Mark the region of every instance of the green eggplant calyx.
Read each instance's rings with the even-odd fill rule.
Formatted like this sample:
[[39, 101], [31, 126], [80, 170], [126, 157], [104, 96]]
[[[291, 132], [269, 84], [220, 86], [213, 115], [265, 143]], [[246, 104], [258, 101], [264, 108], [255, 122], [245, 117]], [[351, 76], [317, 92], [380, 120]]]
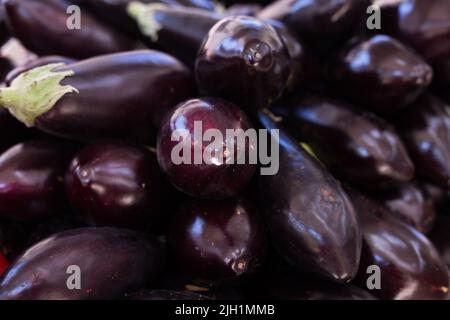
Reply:
[[162, 27], [159, 23], [156, 18], [156, 11], [162, 11], [168, 8], [166, 4], [156, 3], [145, 4], [137, 1], [133, 1], [128, 4], [127, 9], [128, 14], [136, 21], [143, 35], [150, 37], [150, 38], [155, 43], [158, 39], [158, 33]]
[[55, 68], [66, 65], [63, 63], [55, 63], [31, 69], [31, 70], [24, 72], [14, 79], [9, 87], [0, 89], [0, 105], [8, 109], [12, 115], [22, 122], [28, 127], [33, 127], [36, 119], [41, 115], [49, 111], [66, 93], [78, 93], [77, 89], [69, 85], [61, 85], [60, 82], [67, 77], [74, 75], [74, 71], [70, 70], [64, 71], [54, 71]]

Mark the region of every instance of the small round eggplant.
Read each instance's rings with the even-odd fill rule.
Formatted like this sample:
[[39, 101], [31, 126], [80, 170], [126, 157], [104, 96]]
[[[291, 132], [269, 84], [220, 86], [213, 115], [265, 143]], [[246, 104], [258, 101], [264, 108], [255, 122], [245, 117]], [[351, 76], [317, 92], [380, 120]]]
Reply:
[[300, 96], [284, 101], [272, 109], [275, 114], [282, 117], [282, 122], [296, 138], [308, 144], [321, 161], [334, 172], [341, 177], [365, 189], [376, 190], [411, 180], [414, 175], [414, 166], [407, 153], [406, 148], [392, 126], [382, 119], [371, 113], [366, 112], [338, 100], [313, 96]]
[[432, 81], [433, 72], [430, 66], [418, 55], [393, 38], [385, 35], [376, 35], [366, 40], [352, 42], [338, 54], [328, 65], [327, 76], [333, 85], [336, 93], [376, 112], [385, 115], [389, 115], [403, 108], [418, 97]]
[[67, 12], [68, 8], [73, 4], [69, 1], [63, 0], [47, 0], [43, 1], [27, 0], [7, 0], [2, 2], [4, 3], [8, 26], [16, 38], [20, 40], [28, 49], [37, 54], [42, 55], [55, 54], [77, 58], [86, 58], [98, 55], [129, 50], [134, 48], [135, 44], [120, 33], [116, 31], [111, 27], [100, 23], [88, 13], [83, 11], [79, 28], [73, 29], [68, 27], [68, 22], [69, 16]]
[[5, 152], [0, 156], [0, 215], [4, 217], [18, 219], [26, 221], [32, 221], [41, 219], [56, 213], [66, 206], [66, 200], [64, 190], [64, 174], [74, 150], [71, 146], [57, 142], [43, 141], [30, 141], [16, 145]]
[[287, 49], [277, 31], [269, 24], [251, 17], [239, 16], [223, 18], [210, 29], [198, 54], [195, 66], [195, 75], [200, 91], [207, 95], [220, 97], [235, 103], [245, 110], [250, 112], [267, 107], [275, 100], [280, 97], [286, 87], [290, 74], [291, 60]]
[[142, 229], [154, 225], [159, 225], [158, 221], [161, 215], [163, 200], [167, 198], [167, 186], [159, 167], [154, 153], [142, 146], [121, 142], [110, 141], [112, 142], [100, 142], [87, 146], [77, 153], [71, 163], [66, 175], [66, 188], [68, 197], [80, 220], [90, 225], [106, 225], [138, 229]]
[[418, 173], [425, 179], [446, 188], [450, 187], [450, 107], [438, 98], [430, 94], [425, 94], [407, 108], [407, 110], [398, 116], [398, 122], [397, 127], [405, 142], [410, 152], [412, 159], [415, 163]]
[[261, 175], [257, 177], [254, 191], [257, 202], [266, 214], [266, 223], [271, 233], [272, 240], [281, 256], [297, 269], [318, 275], [333, 281], [343, 283], [349, 282], [357, 273], [362, 243], [362, 236], [356, 213], [350, 200], [338, 181], [334, 179], [318, 161], [313, 158], [290, 136], [272, 119], [273, 115], [259, 111], [259, 120], [262, 128], [269, 130], [269, 134], [273, 142], [272, 147], [279, 145], [279, 152], [272, 148], [272, 153], [278, 155], [279, 168], [278, 172], [272, 175]]
[[17, 67], [13, 69], [9, 72], [5, 78], [5, 83], [9, 86], [11, 85], [12, 81], [16, 78], [21, 74], [37, 67], [44, 66], [49, 64], [58, 63], [63, 63], [68, 64], [76, 62], [76, 60], [67, 57], [59, 56], [42, 56], [44, 57], [39, 57], [30, 61], [23, 65]]
[[181, 60], [190, 66], [194, 65], [197, 54], [208, 31], [223, 17], [218, 13], [193, 8], [173, 7], [158, 3], [151, 3], [146, 5], [139, 2], [131, 2], [128, 6], [128, 13], [136, 20], [139, 25], [141, 32], [152, 41], [153, 45], [160, 49], [173, 55]]
[[391, 212], [372, 200], [352, 191], [350, 195], [357, 211], [362, 225], [364, 242], [361, 258], [360, 269], [354, 283], [366, 290], [369, 275], [367, 271], [369, 266], [377, 266], [380, 270], [380, 290], [370, 290], [372, 294], [381, 299], [409, 300], [422, 299], [445, 299], [449, 289], [449, 280], [447, 268], [433, 244], [421, 233], [412, 227], [395, 218]]
[[198, 200], [189, 200], [182, 205], [178, 213], [174, 218], [169, 234], [168, 241], [173, 258], [178, 264], [180, 270], [187, 274], [200, 277], [206, 280], [221, 281], [232, 279], [255, 273], [262, 265], [265, 259], [267, 246], [266, 235], [262, 219], [251, 205], [241, 198], [218, 201]]
[[195, 89], [192, 74], [183, 64], [174, 58], [161, 52], [149, 50], [141, 50], [101, 56], [66, 65], [51, 64], [29, 70], [16, 78], [8, 88], [0, 89], [0, 105], [7, 108], [20, 120], [28, 126], [34, 126], [47, 133], [70, 139], [89, 141], [104, 138], [127, 138], [147, 142], [151, 140], [155, 133], [163, 116], [181, 101], [194, 95]]
[[[177, 106], [162, 122], [157, 141], [157, 152], [159, 165], [173, 185], [180, 190], [192, 196], [213, 199], [218, 199], [236, 196], [249, 182], [257, 167], [256, 161], [251, 163], [251, 152], [257, 150], [257, 137], [244, 137], [244, 141], [238, 137], [239, 132], [245, 134], [252, 129], [252, 125], [245, 114], [237, 106], [217, 98], [190, 99]], [[213, 132], [217, 135], [207, 137], [208, 132]], [[233, 136], [228, 136], [231, 130]]]
[[433, 200], [429, 199], [416, 183], [406, 183], [400, 185], [395, 188], [377, 193], [374, 197], [375, 197], [395, 214], [397, 218], [410, 225], [411, 225], [421, 232], [426, 233], [430, 231], [433, 225], [436, 215]]
[[[151, 236], [123, 229], [104, 227], [106, 228], [87, 228], [75, 229], [56, 234], [41, 241], [28, 249], [11, 264], [1, 280], [0, 285], [0, 300], [61, 300], [112, 299], [119, 298], [127, 292], [139, 289], [154, 280], [158, 276], [163, 263], [162, 244]], [[77, 285], [76, 281], [70, 282], [70, 276], [78, 274], [80, 281], [80, 289], [69, 289], [71, 285]]]
[[272, 19], [281, 21], [287, 25], [299, 38], [307, 43], [311, 48], [320, 53], [326, 53], [333, 48], [348, 39], [352, 33], [358, 26], [367, 8], [370, 4], [370, 0], [319, 0], [315, 1], [307, 0], [279, 0], [270, 4], [258, 13], [257, 17], [263, 19]]

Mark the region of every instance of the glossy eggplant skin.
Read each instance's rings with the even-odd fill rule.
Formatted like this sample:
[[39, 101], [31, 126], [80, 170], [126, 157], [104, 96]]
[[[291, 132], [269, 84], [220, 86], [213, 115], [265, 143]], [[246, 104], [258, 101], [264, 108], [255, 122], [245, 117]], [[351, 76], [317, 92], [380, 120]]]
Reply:
[[416, 183], [403, 183], [392, 189], [379, 192], [374, 196], [402, 221], [414, 227], [422, 233], [428, 233], [432, 227], [436, 217], [436, 213], [433, 200], [427, 197], [426, 195]]
[[435, 225], [430, 235], [430, 238], [436, 247], [439, 251], [446, 264], [450, 269], [450, 231], [449, 233], [450, 227], [450, 217], [446, 216], [439, 216], [436, 221]]
[[242, 198], [233, 198], [221, 201], [207, 200], [188, 200], [181, 206], [179, 211], [174, 218], [170, 229], [168, 241], [173, 258], [181, 272], [192, 276], [196, 276], [209, 281], [224, 281], [253, 274], [261, 268], [266, 257], [267, 243], [265, 230], [262, 218], [251, 204]]
[[321, 161], [337, 175], [365, 189], [372, 190], [377, 190], [411, 180], [414, 175], [414, 166], [408, 155], [406, 148], [393, 127], [381, 118], [372, 113], [363, 111], [351, 105], [336, 99], [312, 95], [296, 96], [280, 103], [271, 109], [275, 114], [282, 117], [283, 124], [297, 139], [308, 144]]
[[64, 79], [61, 84], [74, 86], [80, 92], [65, 95], [47, 112], [38, 117], [35, 124], [37, 128], [47, 133], [70, 139], [88, 141], [105, 138], [126, 138], [146, 142], [150, 140], [155, 133], [163, 116], [178, 103], [194, 94], [195, 90], [191, 73], [184, 65], [174, 58], [161, 52], [149, 50], [140, 50], [123, 53], [100, 56], [60, 67], [54, 71], [63, 71], [72, 70], [75, 74]]
[[277, 31], [269, 24], [251, 17], [239, 16], [223, 18], [210, 29], [198, 54], [195, 66], [195, 73], [199, 90], [206, 95], [219, 97], [235, 103], [244, 110], [250, 112], [267, 107], [282, 94], [286, 87], [290, 72], [291, 63], [288, 51]]
[[187, 291], [160, 290], [142, 290], [136, 293], [126, 294], [125, 299], [128, 300], [165, 300], [163, 301], [172, 300], [176, 301], [181, 300], [199, 301], [202, 300], [213, 300], [212, 298], [198, 293]]
[[364, 242], [361, 258], [360, 270], [354, 283], [367, 290], [367, 280], [370, 275], [367, 272], [367, 268], [372, 265], [379, 266], [381, 273], [381, 290], [371, 290], [372, 294], [381, 299], [409, 300], [422, 299], [443, 299], [447, 296], [449, 283], [447, 268], [433, 244], [421, 233], [412, 227], [395, 218], [391, 212], [372, 200], [356, 192], [350, 192], [352, 200], [357, 211], [362, 225]]
[[156, 154], [142, 146], [118, 141], [96, 142], [84, 148], [75, 155], [67, 171], [65, 180], [67, 195], [80, 220], [90, 225], [99, 226], [105, 225], [137, 229], [141, 229], [158, 224], [161, 215], [163, 200], [167, 198], [167, 186], [156, 160]]
[[370, 0], [320, 0], [316, 1], [304, 0], [279, 0], [270, 4], [258, 13], [257, 17], [263, 19], [270, 19], [279, 20], [286, 24], [303, 41], [317, 52], [325, 54], [329, 52], [332, 48], [348, 39], [357, 27], [366, 10], [370, 3]]
[[32, 130], [28, 129], [26, 126], [21, 123], [10, 114], [8, 110], [4, 109], [0, 109], [0, 127], [4, 133], [0, 138], [0, 152], [4, 151], [10, 147], [20, 142], [27, 140], [32, 134]]
[[432, 81], [433, 72], [430, 66], [417, 54], [390, 36], [384, 35], [376, 35], [366, 40], [356, 40], [343, 49], [329, 64], [327, 70], [327, 76], [333, 85], [336, 93], [376, 112], [383, 115], [389, 115], [403, 108], [418, 97]]
[[54, 54], [72, 57], [82, 59], [98, 55], [130, 50], [135, 47], [135, 43], [127, 38], [122, 34], [116, 31], [110, 26], [100, 23], [87, 12], [82, 13], [81, 29], [77, 29], [73, 30], [67, 27], [66, 23], [69, 16], [66, 12], [71, 3], [70, 1], [62, 0], [48, 0], [44, 1], [24, 0], [7, 0], [3, 2], [4, 4], [8, 26], [14, 36], [20, 40], [23, 45], [33, 52], [39, 55], [45, 55]]
[[279, 172], [274, 175], [261, 175], [257, 177], [254, 191], [257, 198], [257, 203], [265, 213], [266, 223], [271, 234], [271, 238], [281, 256], [298, 270], [313, 273], [336, 282], [345, 283], [350, 281], [357, 273], [362, 242], [360, 226], [353, 206], [349, 198], [340, 185], [317, 160], [313, 158], [267, 114], [259, 111], [258, 117], [262, 128], [269, 130], [272, 138], [276, 139], [274, 128], [279, 130]]
[[[256, 149], [257, 139], [247, 139], [243, 142], [238, 141], [238, 138], [234, 138], [234, 147], [229, 147], [226, 135], [227, 130], [240, 130], [244, 132], [253, 129], [253, 126], [243, 111], [233, 104], [218, 98], [202, 98], [198, 99], [191, 99], [181, 103], [169, 113], [162, 122], [157, 141], [157, 153], [159, 165], [171, 183], [179, 190], [191, 196], [210, 199], [222, 199], [238, 195], [247, 185], [253, 176], [257, 167], [257, 163], [250, 163], [250, 152]], [[223, 135], [223, 140], [216, 139], [217, 147], [223, 151], [211, 152], [210, 143], [196, 136], [195, 127], [199, 121], [203, 132], [210, 130], [217, 130]], [[184, 148], [176, 154], [177, 147], [181, 144], [191, 151], [185, 162]], [[196, 154], [204, 155], [208, 153], [207, 158], [203, 157], [201, 163], [196, 163]], [[180, 164], [174, 161], [174, 155], [182, 155], [183, 160]], [[182, 137], [182, 132], [189, 133], [189, 137]], [[245, 153], [245, 159], [240, 158], [241, 153]], [[182, 138], [174, 139], [178, 133]]]
[[164, 6], [158, 5], [145, 18], [153, 21], [158, 25], [155, 28], [155, 32], [152, 36], [147, 35], [153, 46], [176, 57], [188, 65], [194, 67], [196, 57], [204, 39], [208, 32], [224, 15], [216, 12], [212, 12], [194, 8]]
[[[12, 263], [0, 281], [0, 300], [75, 300], [98, 299], [111, 299], [118, 298], [125, 293], [136, 289], [154, 280], [158, 275], [163, 263], [163, 256], [161, 243], [151, 236], [124, 229], [104, 227], [105, 228], [83, 228], [70, 230], [50, 236], [28, 249]], [[68, 267], [74, 265], [79, 266], [82, 290], [68, 290], [67, 282], [70, 275], [67, 271]]]
[[0, 216], [27, 221], [39, 220], [56, 213], [66, 206], [66, 200], [64, 190], [64, 174], [74, 150], [72, 146], [57, 142], [47, 141], [43, 140], [41, 141], [29, 141], [15, 145], [3, 153], [0, 157]]
[[60, 63], [71, 64], [77, 61], [69, 57], [57, 56], [42, 56], [27, 62], [26, 64], [17, 67], [13, 69], [6, 75], [5, 79], [5, 83], [9, 86], [14, 79], [22, 73], [30, 70], [34, 68], [54, 63]]
[[423, 0], [405, 0], [399, 7], [398, 15], [399, 23], [399, 36], [406, 42], [411, 44], [434, 68], [436, 82], [445, 85], [450, 83], [450, 21], [448, 17], [450, 13], [450, 3], [445, 0], [435, 0], [431, 1]]
[[404, 140], [415, 163], [418, 173], [425, 179], [446, 188], [450, 185], [450, 107], [437, 97], [427, 93], [423, 95], [398, 117], [398, 122], [397, 127]]

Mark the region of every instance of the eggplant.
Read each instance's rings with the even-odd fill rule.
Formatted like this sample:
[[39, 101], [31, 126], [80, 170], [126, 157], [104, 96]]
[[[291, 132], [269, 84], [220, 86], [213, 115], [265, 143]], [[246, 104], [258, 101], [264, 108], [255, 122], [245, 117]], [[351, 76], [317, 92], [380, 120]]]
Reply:
[[445, 299], [448, 293], [449, 281], [447, 268], [436, 249], [428, 238], [414, 228], [395, 218], [390, 211], [376, 202], [350, 189], [349, 192], [361, 222], [364, 241], [359, 272], [355, 280], [355, 284], [366, 290], [369, 276], [367, 272], [369, 266], [377, 266], [380, 271], [380, 289], [370, 291], [375, 296], [380, 299], [410, 300], [421, 299]]
[[[162, 244], [155, 238], [151, 236], [124, 229], [105, 227], [103, 228], [83, 228], [70, 230], [55, 234], [41, 241], [28, 249], [13, 262], [3, 276], [0, 283], [0, 300], [62, 300], [113, 299], [121, 297], [124, 293], [139, 289], [143, 285], [150, 284], [159, 275], [164, 259]], [[74, 288], [69, 289], [70, 270], [78, 270], [80, 278], [80, 289]]]
[[450, 267], [450, 231], [449, 233], [450, 227], [450, 217], [446, 216], [439, 216], [433, 229], [430, 235], [430, 237], [434, 244], [441, 254], [449, 269]]
[[[272, 119], [273, 115], [260, 111], [258, 117], [262, 128], [270, 131], [270, 135], [274, 141], [279, 143], [279, 168], [278, 173], [271, 175], [259, 175], [256, 180], [254, 192], [257, 196], [257, 202], [265, 213], [266, 223], [270, 231], [272, 240], [281, 256], [297, 269], [318, 275], [336, 282], [345, 283], [353, 279], [358, 269], [362, 240], [361, 231], [356, 213], [350, 200], [338, 181], [315, 159], [310, 156], [307, 152]], [[279, 138], [277, 138], [275, 130], [279, 130]]]
[[64, 177], [65, 171], [74, 152], [74, 147], [60, 142], [41, 140], [43, 141], [29, 141], [15, 145], [0, 155], [0, 216], [11, 219], [19, 219], [25, 221], [36, 221], [47, 217], [58, 212], [66, 206], [66, 202], [64, 184]]
[[27, 71], [15, 79], [8, 88], [0, 89], [0, 105], [6, 107], [20, 120], [28, 126], [33, 126], [47, 133], [70, 139], [88, 141], [104, 138], [120, 138], [138, 140], [144, 142], [151, 141], [163, 116], [181, 101], [190, 97], [195, 91], [194, 82], [191, 72], [180, 62], [167, 54], [150, 50], [141, 50], [100, 56], [70, 64], [50, 64]]
[[139, 25], [142, 34], [149, 38], [155, 47], [173, 55], [192, 67], [198, 52], [204, 39], [208, 32], [223, 16], [218, 13], [192, 8], [173, 7], [158, 3], [145, 4], [137, 2], [131, 2], [127, 8], [129, 15], [135, 19]]
[[308, 144], [321, 161], [337, 175], [365, 189], [377, 190], [411, 180], [414, 175], [414, 166], [400, 137], [389, 123], [377, 116], [369, 112], [365, 112], [351, 105], [336, 99], [311, 95], [297, 96], [279, 103], [271, 109], [276, 115], [281, 117], [283, 123], [297, 139]]
[[4, 151], [10, 147], [18, 143], [26, 140], [30, 138], [33, 134], [33, 130], [26, 127], [9, 113], [7, 109], [0, 109], [0, 127], [4, 133], [0, 138], [0, 153]]
[[74, 29], [68, 28], [67, 23], [69, 16], [67, 12], [68, 7], [72, 5], [71, 1], [61, 0], [47, 0], [43, 1], [27, 0], [4, 0], [3, 4], [5, 8], [6, 21], [10, 30], [15, 37], [20, 40], [23, 45], [31, 51], [39, 55], [45, 55], [54, 54], [72, 57], [82, 59], [98, 55], [130, 50], [136, 47], [136, 43], [107, 25], [103, 24], [99, 22], [87, 12], [82, 11], [81, 25], [79, 29]]
[[397, 117], [397, 127], [407, 146], [417, 169], [418, 174], [424, 179], [431, 182], [446, 188], [450, 187], [450, 107], [441, 100], [435, 96], [427, 93], [421, 97], [407, 108], [408, 109]]
[[68, 57], [58, 56], [43, 56], [26, 62], [24, 65], [18, 66], [10, 71], [5, 78], [5, 82], [7, 86], [10, 86], [13, 80], [21, 74], [34, 68], [54, 63], [63, 63], [68, 64], [76, 62], [76, 60]]
[[22, 249], [27, 237], [26, 231], [27, 231], [23, 224], [17, 221], [8, 219], [4, 219], [0, 218], [0, 254], [3, 254], [9, 261], [19, 254]]

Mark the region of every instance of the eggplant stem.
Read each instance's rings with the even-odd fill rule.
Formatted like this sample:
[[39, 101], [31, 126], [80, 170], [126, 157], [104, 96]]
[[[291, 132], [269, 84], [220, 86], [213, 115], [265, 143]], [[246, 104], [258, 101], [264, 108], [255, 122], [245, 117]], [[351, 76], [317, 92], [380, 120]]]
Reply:
[[35, 122], [36, 118], [50, 110], [65, 94], [74, 92], [78, 93], [77, 89], [69, 85], [61, 85], [60, 82], [64, 79], [75, 74], [73, 70], [61, 71], [53, 71], [57, 68], [66, 65], [63, 63], [54, 63], [32, 69], [21, 74], [15, 78], [9, 87], [0, 89], [0, 106], [8, 109], [11, 114], [28, 127], [33, 127]]
[[145, 4], [137, 1], [134, 1], [129, 3], [127, 7], [127, 11], [128, 15], [132, 17], [137, 23], [142, 34], [149, 37], [155, 43], [158, 39], [158, 33], [162, 28], [155, 16], [157, 11], [162, 11], [168, 8], [166, 4], [156, 3]]

